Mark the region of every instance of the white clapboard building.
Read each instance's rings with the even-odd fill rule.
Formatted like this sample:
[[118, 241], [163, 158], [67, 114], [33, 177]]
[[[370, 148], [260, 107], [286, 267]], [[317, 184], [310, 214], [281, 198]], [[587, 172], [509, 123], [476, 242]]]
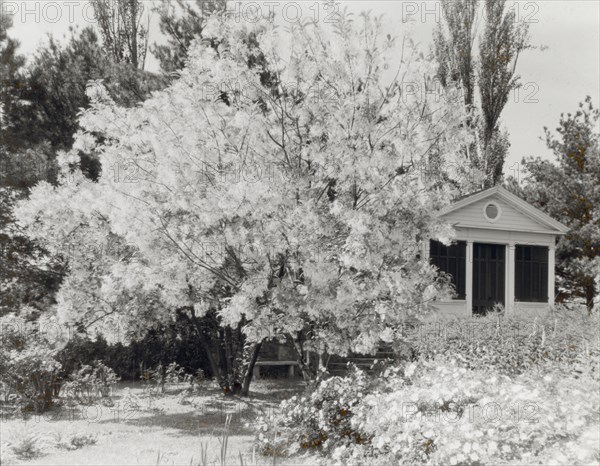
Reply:
[[453, 226], [457, 233], [455, 241], [450, 247], [433, 240], [429, 242], [429, 248], [425, 252], [432, 264], [451, 276], [456, 290], [456, 298], [450, 301], [437, 302], [436, 306], [444, 314], [462, 316], [484, 314], [496, 305], [502, 305], [507, 314], [533, 316], [547, 312], [554, 305], [555, 291], [555, 245], [558, 236], [567, 233], [567, 227], [499, 185], [458, 200], [439, 214]]

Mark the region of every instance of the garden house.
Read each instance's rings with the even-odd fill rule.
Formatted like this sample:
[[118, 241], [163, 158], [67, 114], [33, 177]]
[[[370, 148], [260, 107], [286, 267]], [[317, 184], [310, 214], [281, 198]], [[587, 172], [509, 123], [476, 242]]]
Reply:
[[496, 305], [502, 305], [508, 315], [539, 315], [548, 311], [554, 303], [555, 293], [555, 245], [557, 237], [568, 232], [567, 227], [499, 185], [458, 200], [439, 214], [453, 225], [457, 234], [455, 241], [450, 247], [432, 239], [426, 253], [433, 265], [451, 276], [456, 290], [455, 300], [435, 303], [437, 308], [443, 313], [461, 316], [484, 314]]

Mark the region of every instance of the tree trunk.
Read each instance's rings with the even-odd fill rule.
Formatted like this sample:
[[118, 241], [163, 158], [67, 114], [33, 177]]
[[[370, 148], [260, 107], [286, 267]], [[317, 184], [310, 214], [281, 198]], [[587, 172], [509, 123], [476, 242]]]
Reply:
[[588, 308], [588, 313], [591, 314], [594, 306], [595, 288], [593, 281], [591, 285], [589, 285], [585, 286], [585, 295], [587, 310]]
[[241, 392], [241, 396], [249, 396], [249, 388], [251, 383], [256, 362], [262, 345], [262, 341], [257, 343], [256, 343], [252, 351], [251, 357], [244, 377], [243, 384]]
[[230, 389], [237, 380], [234, 359], [235, 348], [234, 347], [231, 329], [230, 327], [226, 327], [223, 331], [223, 341], [224, 357], [226, 365], [227, 380], [229, 381]]
[[160, 392], [164, 394], [165, 393], [166, 377], [166, 367], [165, 363], [164, 365], [162, 359], [160, 362]]
[[138, 69], [138, 56], [137, 33], [138, 26], [137, 23], [137, 0], [130, 0], [130, 9], [131, 21], [130, 25], [131, 29], [129, 32], [130, 38], [130, 48], [131, 58], [132, 64], [134, 68]]
[[207, 342], [202, 330], [200, 323], [193, 309], [191, 310], [192, 320], [201, 345], [203, 349], [207, 355], [213, 376], [217, 378], [219, 385], [223, 387], [225, 382], [221, 369], [220, 365], [218, 361], [215, 357], [215, 355], [219, 350], [219, 348], [211, 348]]
[[221, 377], [223, 381], [222, 387], [224, 388], [226, 393], [230, 393], [233, 386], [234, 381], [232, 380], [230, 367], [228, 357], [228, 344], [225, 333], [225, 330], [219, 326], [216, 332], [218, 337], [216, 346], [218, 353], [218, 360], [221, 373]]

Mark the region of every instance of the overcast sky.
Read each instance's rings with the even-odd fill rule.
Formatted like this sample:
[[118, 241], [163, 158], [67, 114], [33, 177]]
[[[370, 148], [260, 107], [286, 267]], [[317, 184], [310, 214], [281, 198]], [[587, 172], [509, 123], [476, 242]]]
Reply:
[[[529, 24], [533, 44], [548, 47], [545, 51], [536, 50], [528, 51], [519, 59], [518, 73], [522, 76], [523, 89], [512, 97], [502, 115], [503, 125], [508, 129], [512, 145], [505, 171], [511, 174], [511, 168], [525, 156], [532, 155], [553, 158], [541, 139], [544, 125], [555, 129], [561, 112], [575, 111], [578, 102], [591, 95], [596, 106], [600, 104], [600, 0], [550, 0], [509, 2], [514, 7], [520, 20]], [[82, 26], [94, 23], [93, 13], [87, 1], [65, 1], [4, 0], [4, 10], [14, 12], [11, 36], [20, 40], [22, 53], [31, 54], [49, 33], [62, 38], [72, 24]], [[412, 19], [416, 38], [427, 49], [431, 40], [431, 30], [439, 19], [439, 3], [434, 1], [355, 1], [339, 2], [356, 12], [368, 9], [377, 14], [383, 14], [391, 33], [397, 35], [402, 33], [403, 21]], [[252, 2], [266, 12], [271, 8], [279, 18], [293, 22], [298, 14], [325, 19], [331, 13], [316, 1], [266, 1]], [[150, 27], [151, 42], [161, 41], [155, 14]], [[157, 62], [150, 56], [146, 68], [157, 69]], [[247, 2], [237, 11], [251, 15]], [[149, 7], [157, 2], [148, 0], [143, 3]]]

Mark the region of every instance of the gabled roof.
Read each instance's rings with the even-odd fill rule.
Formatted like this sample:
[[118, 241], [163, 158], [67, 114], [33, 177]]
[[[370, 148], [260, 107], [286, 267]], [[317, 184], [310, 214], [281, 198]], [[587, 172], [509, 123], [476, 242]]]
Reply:
[[492, 188], [477, 192], [460, 199], [441, 211], [438, 215], [443, 216], [472, 204], [490, 197], [496, 196], [515, 208], [516, 209], [533, 220], [556, 232], [556, 234], [566, 234], [570, 229], [566, 226], [512, 193], [503, 187], [498, 185]]

